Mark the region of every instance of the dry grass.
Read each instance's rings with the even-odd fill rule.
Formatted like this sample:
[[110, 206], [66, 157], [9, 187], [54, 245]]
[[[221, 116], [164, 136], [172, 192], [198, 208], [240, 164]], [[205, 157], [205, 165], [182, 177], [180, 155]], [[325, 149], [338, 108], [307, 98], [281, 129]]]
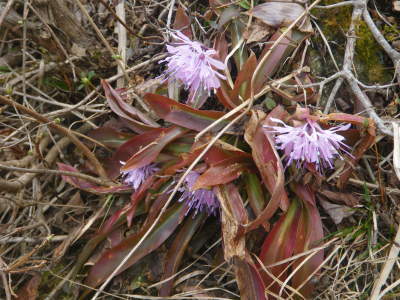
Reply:
[[[159, 60], [164, 57], [165, 27], [171, 25], [175, 1], [127, 0], [123, 10], [109, 10], [95, 1], [69, 1], [72, 20], [60, 20], [56, 13], [58, 1], [43, 5], [38, 1], [9, 1], [0, 10], [0, 93], [11, 102], [0, 107], [0, 275], [3, 288], [0, 297], [4, 298], [16, 295], [33, 297], [37, 293], [40, 299], [71, 299], [76, 298], [80, 282], [69, 282], [70, 271], [80, 250], [93, 232], [107, 217], [127, 200], [127, 195], [99, 196], [78, 191], [64, 182], [56, 168], [57, 161], [75, 166], [91, 159], [90, 167], [96, 167], [102, 175], [100, 164], [87, 152], [92, 145], [85, 134], [110, 120], [110, 110], [106, 104], [99, 82], [101, 77], [128, 88], [128, 100], [152, 118], [152, 114], [140, 100], [144, 91], [155, 89], [161, 83], [153, 80], [160, 72]], [[325, 230], [328, 237], [325, 243], [325, 264], [315, 278], [318, 290], [315, 299], [365, 299], [369, 297], [392, 247], [400, 246], [393, 242], [400, 218], [399, 209], [399, 181], [393, 173], [391, 131], [386, 121], [388, 115], [393, 119], [397, 118], [398, 91], [396, 79], [387, 86], [383, 84], [371, 87], [366, 95], [360, 88], [353, 69], [356, 37], [348, 35], [345, 58], [341, 69], [321, 86], [321, 109], [333, 109], [333, 99], [347, 97], [350, 90], [358, 97], [360, 109], [376, 121], [380, 130], [375, 148], [369, 151], [356, 171], [350, 186], [344, 191], [359, 199], [352, 215], [339, 224], [334, 224], [329, 216], [325, 215]], [[206, 299], [212, 295], [211, 299], [239, 299], [233, 272], [221, 255], [221, 242], [216, 238], [205, 245], [193, 245], [195, 249], [208, 249], [188, 256], [176, 277], [175, 299]], [[154, 296], [160, 275], [153, 265], [155, 260], [160, 264], [165, 249], [160, 249], [159, 254], [152, 254], [141, 263], [142, 272], [134, 272], [117, 277], [107, 290], [106, 298], [160, 299]], [[382, 288], [385, 292], [384, 299], [400, 299], [400, 289], [396, 284], [400, 277], [400, 265], [396, 259]], [[400, 62], [400, 54], [382, 41], [382, 53], [387, 64]], [[196, 23], [202, 21], [199, 15], [205, 11], [205, 1], [194, 1], [187, 5]], [[355, 27], [362, 16], [371, 27], [380, 17], [369, 20], [367, 13], [354, 7], [352, 23]], [[107, 148], [95, 146], [97, 157], [107, 154]], [[325, 45], [324, 49], [338, 57], [337, 48], [331, 49]], [[119, 53], [118, 48], [128, 43], [127, 53]], [[118, 26], [117, 18], [125, 21], [127, 26]], [[382, 108], [371, 107], [371, 103], [382, 103]], [[13, 105], [13, 101], [25, 106], [24, 110]], [[336, 110], [345, 110], [338, 100]], [[336, 88], [328, 84], [335, 79]], [[46, 8], [53, 10], [53, 14], [46, 13]], [[316, 36], [312, 43], [320, 41]], [[341, 86], [347, 82], [346, 90]], [[91, 178], [100, 181], [104, 178]], [[73, 27], [74, 22], [81, 25]]]

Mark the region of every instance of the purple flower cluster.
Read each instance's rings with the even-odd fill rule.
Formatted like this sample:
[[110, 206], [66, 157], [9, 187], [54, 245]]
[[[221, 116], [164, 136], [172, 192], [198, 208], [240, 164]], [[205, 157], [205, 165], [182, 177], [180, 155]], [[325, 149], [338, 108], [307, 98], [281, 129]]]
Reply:
[[[148, 165], [135, 169], [128, 171], [122, 171], [121, 173], [123, 174], [124, 178], [124, 183], [131, 186], [134, 190], [137, 190], [140, 186], [148, 177], [152, 175], [160, 169], [156, 167], [156, 164], [148, 164]], [[120, 163], [124, 164], [123, 162]]]
[[295, 161], [298, 168], [303, 167], [305, 163], [310, 163], [315, 164], [317, 170], [320, 171], [324, 168], [333, 168], [334, 159], [338, 157], [342, 159], [340, 152], [344, 152], [350, 155], [346, 149], [350, 148], [342, 142], [346, 139], [335, 132], [348, 130], [351, 124], [344, 125], [333, 127], [329, 129], [322, 129], [319, 124], [313, 120], [307, 119], [303, 126], [295, 127], [289, 126], [279, 119], [269, 118], [273, 121], [284, 126], [264, 126], [268, 132], [276, 133], [275, 140], [278, 149], [284, 150], [288, 166]]
[[171, 56], [160, 62], [167, 62], [167, 66], [166, 75], [183, 83], [186, 89], [189, 89], [193, 94], [199, 90], [204, 90], [209, 93], [211, 90], [220, 87], [220, 83], [219, 79], [223, 79], [227, 78], [216, 70], [224, 70], [224, 64], [218, 60], [211, 57], [217, 53], [214, 49], [210, 49], [196, 41], [192, 41], [182, 33], [178, 31], [176, 34], [172, 34], [173, 38], [179, 41], [171, 45], [167, 45], [167, 50]]
[[200, 175], [198, 172], [192, 171], [185, 177], [185, 183], [186, 187], [181, 189], [182, 193], [183, 192], [179, 200], [181, 202], [185, 201], [189, 204], [190, 210], [194, 209], [196, 214], [199, 212], [205, 212], [209, 215], [216, 215], [217, 211], [219, 207], [219, 202], [216, 196], [212, 190], [206, 189], [202, 189], [192, 190], [197, 179]]

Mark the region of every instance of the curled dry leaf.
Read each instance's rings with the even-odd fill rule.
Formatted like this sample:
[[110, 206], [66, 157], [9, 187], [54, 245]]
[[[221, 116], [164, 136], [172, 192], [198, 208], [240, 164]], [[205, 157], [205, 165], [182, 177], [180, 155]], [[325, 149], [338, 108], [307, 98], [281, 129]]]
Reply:
[[37, 273], [35, 273], [35, 274], [30, 280], [25, 283], [23, 287], [19, 290], [15, 298], [12, 299], [26, 299], [35, 300], [39, 294], [38, 293], [38, 288], [40, 284], [41, 280], [41, 276]]
[[344, 218], [346, 218], [354, 214], [355, 210], [348, 207], [344, 205], [340, 205], [331, 203], [320, 198], [319, 197], [319, 202], [324, 209], [327, 214], [328, 214], [336, 225], [340, 224]]
[[330, 200], [338, 204], [344, 204], [348, 206], [353, 207], [359, 204], [359, 199], [353, 195], [349, 193], [344, 193], [326, 190], [321, 190], [317, 192], [326, 197]]
[[[299, 4], [295, 3], [275, 2], [268, 2], [255, 6], [249, 13], [271, 27], [277, 28], [283, 26], [289, 26], [305, 11], [304, 7]], [[312, 32], [312, 28], [310, 23], [308, 19], [303, 18], [297, 25], [299, 30], [306, 32]]]
[[254, 42], [259, 42], [268, 36], [271, 31], [270, 27], [269, 27], [264, 23], [258, 20], [256, 20], [250, 27], [246, 33], [245, 31], [247, 41], [245, 42], [248, 44]]

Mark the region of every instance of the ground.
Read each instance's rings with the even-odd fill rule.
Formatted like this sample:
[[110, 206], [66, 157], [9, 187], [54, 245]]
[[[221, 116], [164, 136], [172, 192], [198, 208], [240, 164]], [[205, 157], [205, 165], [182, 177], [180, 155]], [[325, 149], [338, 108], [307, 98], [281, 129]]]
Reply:
[[[0, 2], [0, 271], [3, 299], [74, 299], [90, 297], [82, 285], [91, 281], [90, 268], [110, 249], [128, 237], [140, 235], [148, 220], [164, 220], [150, 217], [155, 204], [149, 200], [160, 191], [149, 189], [146, 200], [133, 213], [134, 221], [127, 227], [125, 216], [117, 219], [118, 229], [103, 231], [110, 219], [130, 202], [131, 190], [100, 192], [99, 186], [116, 187], [124, 178], [110, 176], [108, 160], [120, 145], [137, 134], [112, 104], [117, 98], [106, 93], [114, 93], [131, 107], [129, 115], [147, 126], [170, 126], [173, 121], [162, 116], [150, 105], [145, 95], [151, 93], [187, 98], [188, 92], [165, 82], [165, 63], [159, 62], [167, 57], [166, 45], [170, 43], [169, 28], [182, 29], [188, 17], [194, 38], [223, 53], [222, 34], [226, 43], [226, 56], [243, 37], [245, 41], [227, 62], [233, 79], [252, 75], [251, 57], [255, 54], [254, 63], [261, 63], [267, 45], [274, 45], [281, 33], [284, 38], [276, 60], [267, 59], [262, 71], [266, 77], [260, 88], [271, 88], [254, 100], [249, 113], [234, 124], [234, 134], [227, 133], [218, 142], [227, 150], [238, 149], [255, 154], [247, 136], [252, 119], [269, 113], [280, 105], [293, 115], [298, 104], [309, 108], [316, 116], [327, 116], [331, 113], [342, 113], [363, 118], [347, 136], [357, 158], [345, 182], [341, 182], [346, 165], [338, 159], [334, 169], [316, 177], [310, 172], [296, 172], [295, 168], [285, 168], [287, 190], [292, 181], [314, 186], [324, 237], [318, 245], [324, 249], [324, 262], [311, 279], [314, 287], [312, 299], [399, 299], [399, 242], [400, 202], [398, 149], [400, 140], [393, 128], [399, 114], [400, 46], [400, 1], [332, 0], [296, 1], [309, 22], [309, 29], [293, 21], [297, 15], [290, 13], [283, 23], [272, 26], [274, 11], [282, 6], [282, 1], [213, 1], [53, 0], [7, 1]], [[240, 229], [227, 230], [227, 217], [223, 214], [204, 219], [187, 217], [166, 240], [150, 250], [132, 267], [113, 278], [105, 288], [105, 299], [159, 299], [168, 261], [176, 262], [172, 274], [179, 272], [169, 294], [179, 299], [252, 299], [243, 289], [243, 275], [236, 259], [241, 243], [246, 243], [244, 261], [255, 262], [265, 238], [267, 225], [253, 229], [229, 251], [228, 234], [239, 235]], [[174, 155], [189, 152], [192, 131], [159, 157], [164, 163]], [[212, 91], [202, 109], [227, 113], [227, 109], [220, 96]], [[244, 172], [233, 181], [241, 197], [249, 197]], [[266, 2], [274, 2], [268, 11], [252, 15], [250, 9]], [[268, 220], [275, 225], [286, 215], [283, 206]], [[246, 100], [249, 83], [245, 78], [236, 92]], [[186, 245], [180, 237], [186, 227], [196, 229]], [[258, 212], [250, 203], [244, 210], [252, 220]], [[80, 176], [77, 182], [68, 181], [67, 175]], [[171, 248], [183, 257], [174, 259]], [[337, 123], [340, 119], [337, 115], [328, 121]], [[222, 127], [206, 138], [210, 141]], [[183, 252], [175, 242], [180, 240]], [[287, 75], [291, 79], [280, 82]]]

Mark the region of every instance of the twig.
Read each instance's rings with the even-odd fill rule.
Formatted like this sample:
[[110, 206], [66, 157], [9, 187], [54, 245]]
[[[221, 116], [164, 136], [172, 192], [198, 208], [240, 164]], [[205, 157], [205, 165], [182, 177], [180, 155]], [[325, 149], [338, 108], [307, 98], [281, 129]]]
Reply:
[[329, 113], [330, 107], [331, 107], [333, 102], [335, 98], [337, 93], [342, 85], [344, 80], [342, 79], [344, 78], [339, 78], [335, 83], [335, 84], [332, 90], [331, 91], [330, 95], [325, 106], [324, 111], [325, 114]]
[[392, 132], [378, 115], [375, 111], [373, 105], [368, 97], [361, 89], [358, 84], [358, 82], [352, 71], [356, 41], [356, 30], [364, 13], [367, 9], [366, 0], [359, 0], [357, 1], [352, 1], [353, 5], [354, 6], [349, 29], [347, 35], [347, 40], [343, 64], [342, 71], [340, 73], [341, 77], [337, 81], [333, 89], [332, 90], [324, 111], [326, 113], [328, 113], [337, 92], [343, 83], [344, 78], [348, 84], [351, 90], [355, 96], [363, 106], [370, 118], [374, 120], [379, 130], [386, 135], [392, 136]]
[[38, 114], [37, 112], [26, 107], [12, 100], [0, 95], [0, 101], [8, 105], [13, 106], [17, 109], [31, 116], [41, 123], [47, 124], [50, 127], [56, 130], [62, 134], [68, 136], [71, 140], [83, 153], [93, 165], [96, 169], [100, 176], [104, 178], [107, 178], [106, 172], [100, 163], [95, 156], [76, 136], [72, 131], [62, 126], [55, 123], [42, 115]]
[[[118, 65], [118, 74], [122, 75], [127, 73], [125, 72], [126, 60], [127, 36], [126, 28], [122, 25], [125, 23], [125, 0], [119, 0], [119, 2], [117, 6], [116, 7], [116, 13], [119, 18], [122, 22], [118, 22], [117, 24], [118, 44], [118, 52], [121, 58], [120, 60], [121, 64]], [[120, 78], [117, 82], [117, 88], [121, 88], [125, 86], [125, 82], [124, 78]]]
[[6, 299], [8, 300], [12, 300], [10, 288], [7, 278], [6, 274], [3, 270], [3, 268], [1, 265], [0, 269], [0, 273], [3, 285], [4, 290], [6, 295]]
[[35, 169], [23, 168], [11, 166], [0, 164], [0, 169], [11, 171], [21, 172], [26, 173], [45, 174], [49, 174], [62, 175], [75, 177], [83, 179], [99, 185], [107, 186], [114, 185], [109, 180], [105, 180], [88, 175], [78, 172], [64, 171], [60, 170], [44, 169]]
[[[349, 183], [360, 187], [366, 186], [367, 188], [376, 189], [380, 189], [381, 187], [377, 184], [364, 181], [352, 178], [350, 178], [349, 181]], [[400, 195], [400, 190], [396, 188], [385, 187], [385, 193], [389, 195], [392, 194], [396, 195]]]
[[[12, 192], [16, 192], [23, 188], [29, 183], [36, 177], [37, 173], [26, 173], [19, 178], [18, 181], [7, 181], [0, 179], [0, 188], [7, 191]], [[43, 164], [40, 163], [32, 167], [35, 168], [40, 168], [44, 165], [48, 166], [52, 165], [58, 156], [59, 151], [71, 143], [71, 139], [67, 136], [59, 140], [48, 152], [44, 159]], [[89, 124], [84, 124], [76, 131], [81, 132], [86, 132], [91, 128]], [[47, 146], [47, 145], [50, 140], [49, 138], [45, 138], [41, 143], [39, 147], [42, 151], [43, 148]]]
[[49, 239], [48, 237], [37, 237], [33, 238], [22, 236], [24, 237], [10, 237], [0, 238], [0, 245], [8, 244], [13, 243], [22, 243], [20, 242], [29, 243], [37, 243], [45, 241], [43, 240], [48, 240], [51, 242], [58, 242], [66, 240], [68, 237], [68, 235], [59, 235], [57, 236], [53, 236]]
[[351, 5], [355, 5], [353, 4], [357, 1], [344, 1], [342, 2], [341, 2], [329, 5], [320, 6], [316, 6], [315, 8], [322, 9], [330, 9], [340, 7]]

